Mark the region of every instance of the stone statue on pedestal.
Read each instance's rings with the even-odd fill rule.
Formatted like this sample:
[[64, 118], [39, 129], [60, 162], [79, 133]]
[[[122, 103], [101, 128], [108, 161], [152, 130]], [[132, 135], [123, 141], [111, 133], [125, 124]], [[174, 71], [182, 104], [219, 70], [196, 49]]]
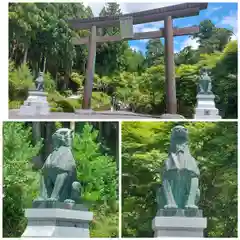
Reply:
[[44, 83], [43, 72], [39, 72], [39, 75], [35, 81], [36, 83], [36, 90], [39, 91], [44, 91]]
[[172, 130], [168, 158], [166, 159], [162, 174], [162, 184], [157, 193], [157, 198], [158, 210], [156, 216], [153, 220], [152, 225], [155, 237], [203, 237], [203, 231], [207, 226], [207, 219], [203, 217], [202, 211], [197, 207], [200, 199], [199, 180], [200, 172], [196, 161], [190, 152], [188, 142], [188, 130], [182, 126], [175, 126]]
[[36, 202], [52, 201], [53, 202], [63, 202], [73, 204], [77, 203], [80, 197], [81, 184], [77, 180], [76, 164], [71, 150], [72, 144], [72, 137], [73, 133], [71, 129], [61, 128], [55, 132], [52, 136], [53, 143], [54, 149], [50, 155], [47, 158], [42, 168], [41, 186], [40, 195], [35, 201]]
[[199, 89], [198, 93], [201, 94], [212, 94], [212, 87], [211, 80], [210, 76], [209, 76], [206, 68], [202, 68], [200, 72], [199, 85], [198, 84]]
[[35, 88], [28, 91], [28, 97], [21, 106], [18, 112], [18, 115], [25, 116], [36, 116], [34, 117], [41, 115], [49, 115], [50, 113], [51, 108], [48, 102], [47, 96], [48, 96], [47, 92], [44, 92], [44, 83], [43, 72], [40, 72], [39, 75], [35, 81]]
[[200, 197], [199, 184], [199, 169], [197, 165], [196, 161], [190, 152], [188, 144], [188, 131], [185, 127], [181, 126], [177, 126], [172, 129], [170, 147], [168, 157], [165, 163], [163, 171], [162, 179], [162, 186], [158, 189], [157, 196], [158, 209], [174, 210], [181, 209], [198, 209], [198, 202]]
[[197, 102], [195, 110], [194, 118], [197, 119], [220, 119], [221, 117], [219, 114], [219, 110], [216, 108], [215, 103], [215, 96], [212, 91], [212, 82], [211, 78], [208, 74], [208, 70], [206, 68], [202, 68], [200, 72], [200, 76], [198, 86], [198, 93], [196, 97], [197, 98]]
[[26, 209], [25, 212], [25, 216], [28, 220], [28, 223], [22, 237], [40, 238], [90, 238], [89, 224], [93, 218], [93, 212], [88, 211], [88, 208], [78, 201], [81, 200], [81, 185], [77, 180], [76, 164], [72, 152], [73, 131], [66, 128], [60, 128], [52, 135], [53, 145], [54, 148], [47, 158], [42, 168], [41, 185], [40, 194], [38, 198], [34, 200], [32, 208]]

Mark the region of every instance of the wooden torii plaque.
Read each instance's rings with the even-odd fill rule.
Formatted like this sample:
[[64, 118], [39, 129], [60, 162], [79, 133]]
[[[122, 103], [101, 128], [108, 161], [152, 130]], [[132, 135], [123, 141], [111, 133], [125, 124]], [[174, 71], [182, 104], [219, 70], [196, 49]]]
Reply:
[[[164, 37], [165, 41], [165, 62], [166, 94], [167, 113], [176, 114], [177, 112], [176, 86], [175, 81], [174, 49], [173, 37], [176, 36], [190, 35], [199, 32], [199, 27], [195, 26], [182, 28], [173, 28], [173, 19], [194, 16], [199, 15], [199, 12], [207, 8], [208, 3], [185, 3], [176, 5], [128, 14], [126, 14], [119, 16], [97, 17], [91, 18], [69, 20], [70, 26], [74, 29], [91, 29], [91, 33], [90, 36], [82, 38], [74, 38], [73, 41], [74, 45], [88, 44], [88, 59], [82, 109], [91, 109], [91, 102], [93, 83], [95, 65], [96, 49], [96, 43], [111, 42], [124, 40], [128, 40], [151, 39]], [[122, 35], [106, 36], [97, 36], [97, 28], [103, 28], [115, 26], [121, 27], [120, 22], [127, 21], [131, 22], [132, 25], [160, 21], [164, 20], [164, 28], [155, 31], [135, 33], [131, 34], [131, 31], [128, 30], [125, 39]]]

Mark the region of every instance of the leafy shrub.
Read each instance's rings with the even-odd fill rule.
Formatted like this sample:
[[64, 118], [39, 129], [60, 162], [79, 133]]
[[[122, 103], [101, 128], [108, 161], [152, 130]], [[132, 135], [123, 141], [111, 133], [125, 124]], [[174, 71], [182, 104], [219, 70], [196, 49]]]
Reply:
[[63, 112], [63, 109], [60, 107], [51, 107], [51, 110], [49, 111], [54, 112]]
[[193, 116], [196, 103], [197, 87], [198, 78], [199, 74], [199, 70], [198, 66], [194, 65], [181, 64], [176, 70], [176, 88], [177, 92], [178, 108], [179, 114], [180, 114], [186, 117], [191, 118]]
[[57, 101], [59, 101], [65, 98], [58, 93], [59, 92], [56, 92], [48, 94], [48, 97], [47, 97], [49, 104], [53, 111], [53, 109], [58, 109], [58, 106]]
[[67, 98], [69, 99], [65, 99], [75, 108], [73, 109], [78, 109], [81, 107], [80, 100], [78, 99]]
[[74, 106], [66, 99], [64, 99], [60, 100], [56, 101], [56, 102], [58, 106], [59, 107], [63, 109], [63, 112], [74, 112], [75, 110]]
[[114, 237], [118, 237], [118, 222], [119, 218], [118, 216], [118, 212], [111, 213], [107, 213], [106, 215], [106, 207], [108, 206], [101, 205], [103, 206], [99, 206], [95, 214], [94, 220], [90, 226], [91, 231], [90, 232], [91, 238], [101, 238], [106, 237], [104, 238]]
[[23, 100], [27, 97], [29, 88], [34, 87], [34, 80], [32, 74], [30, 70], [26, 64], [21, 65], [17, 70], [12, 62], [9, 62], [9, 99], [12, 100]]
[[[98, 131], [94, 130], [93, 127], [87, 124], [79, 136], [76, 132], [73, 147], [73, 154], [76, 160], [77, 166], [77, 172], [78, 178], [83, 187], [83, 199], [92, 202], [90, 208], [94, 213], [94, 220], [90, 227], [91, 236], [98, 236], [113, 237], [118, 235], [117, 188], [117, 182], [116, 178], [117, 174], [115, 159], [102, 152], [103, 146], [98, 140]], [[24, 208], [31, 206], [32, 201], [36, 196], [39, 189], [39, 178], [38, 173], [32, 171], [30, 161], [33, 157], [37, 155], [41, 146], [40, 142], [34, 146], [31, 143], [32, 137], [31, 128], [27, 127], [24, 123], [11, 122], [9, 123], [4, 123], [4, 194], [3, 215], [4, 237], [20, 237], [26, 226], [26, 220], [24, 217]], [[62, 123], [56, 121], [55, 126], [57, 128], [63, 127]]]
[[19, 109], [23, 103], [23, 101], [15, 100], [13, 101], [9, 101], [9, 109]]
[[41, 142], [34, 146], [31, 143], [31, 135], [32, 137], [31, 128], [24, 127], [24, 123], [16, 122], [5, 122], [3, 125], [3, 151], [4, 167], [3, 171], [4, 183], [4, 190], [3, 213], [3, 230], [4, 237], [20, 237], [25, 227], [24, 222], [25, 224], [23, 208], [27, 207], [31, 207], [27, 204], [32, 201], [31, 197], [32, 193], [32, 188], [28, 186], [33, 186], [33, 182], [37, 179], [35, 174], [32, 173], [30, 161], [32, 160], [32, 158], [38, 154], [41, 147]]
[[231, 119], [237, 118], [238, 100], [237, 92], [238, 84], [238, 66], [237, 68], [238, 60], [237, 41], [230, 41], [226, 46], [222, 55], [220, 59], [212, 70], [213, 80], [213, 90], [215, 94], [219, 97], [219, 102], [217, 107], [222, 111], [225, 118], [233, 118]]
[[74, 155], [76, 162], [78, 170], [78, 179], [82, 179], [83, 183], [87, 183], [84, 188], [83, 193], [83, 198], [88, 201], [112, 202], [110, 200], [116, 200], [116, 166], [115, 162], [113, 158], [107, 155], [102, 155], [101, 150], [101, 144], [97, 142], [98, 135], [98, 131], [93, 129], [92, 125], [85, 124], [81, 135], [75, 134], [73, 149]]
[[57, 92], [53, 93], [48, 95], [48, 100], [51, 107], [51, 111], [54, 112], [74, 112], [76, 108], [77, 109], [80, 108], [80, 101], [77, 99], [73, 99], [65, 98]]
[[56, 84], [54, 80], [52, 78], [51, 74], [48, 72], [44, 74], [44, 90], [49, 93], [55, 92], [56, 90]]
[[72, 72], [71, 76], [71, 80], [77, 84], [78, 86], [78, 88], [82, 88], [83, 86], [84, 76], [79, 74], [80, 73], [74, 72]]
[[75, 134], [73, 149], [74, 157], [76, 161], [78, 172], [78, 178], [81, 182], [83, 186], [83, 200], [94, 203], [91, 205], [91, 209], [94, 213], [94, 220], [90, 227], [91, 237], [112, 237], [118, 235], [118, 214], [116, 210], [117, 200], [117, 182], [116, 178], [117, 174], [116, 163], [114, 159], [106, 154], [104, 156], [101, 150], [101, 145], [98, 141], [98, 131], [93, 129], [92, 125], [85, 124], [81, 134]]
[[73, 91], [69, 89], [67, 90], [65, 90], [62, 94], [66, 97], [70, 97], [73, 93], [71, 92]]
[[102, 92], [93, 92], [92, 95], [92, 109], [97, 110], [102, 109], [106, 109], [106, 110], [111, 108], [111, 101], [110, 97], [106, 94]]

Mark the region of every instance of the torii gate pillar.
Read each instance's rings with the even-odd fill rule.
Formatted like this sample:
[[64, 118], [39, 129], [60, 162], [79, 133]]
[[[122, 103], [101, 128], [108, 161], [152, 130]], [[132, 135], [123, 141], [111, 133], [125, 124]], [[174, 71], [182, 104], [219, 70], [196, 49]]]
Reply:
[[164, 41], [165, 49], [165, 74], [166, 94], [166, 101], [167, 113], [174, 114], [178, 113], [177, 112], [177, 108], [176, 89], [175, 76], [174, 55], [173, 32], [173, 23], [172, 18], [173, 17], [169, 16], [164, 19], [164, 33], [165, 43]]
[[91, 30], [91, 34], [89, 38], [88, 47], [89, 50], [88, 55], [87, 69], [86, 74], [85, 83], [83, 100], [82, 104], [82, 108], [85, 109], [91, 109], [91, 108], [92, 88], [94, 80], [95, 67], [96, 49], [96, 26], [92, 26]]

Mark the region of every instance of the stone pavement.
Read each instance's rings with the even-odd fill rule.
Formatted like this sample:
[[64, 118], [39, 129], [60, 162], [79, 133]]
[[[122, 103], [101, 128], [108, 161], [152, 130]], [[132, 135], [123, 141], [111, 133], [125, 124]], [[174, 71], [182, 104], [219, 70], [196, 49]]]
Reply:
[[26, 116], [22, 116], [18, 115], [18, 109], [13, 109], [15, 110], [9, 110], [9, 119], [37, 119], [35, 120], [42, 119], [74, 119], [78, 120], [105, 119], [154, 119], [182, 119], [183, 117], [179, 115], [173, 115], [167, 114], [155, 116], [151, 115], [134, 113], [133, 112], [121, 111], [102, 111], [96, 112], [97, 111], [79, 110], [75, 113], [55, 112], [51, 112], [50, 115], [44, 115]]

